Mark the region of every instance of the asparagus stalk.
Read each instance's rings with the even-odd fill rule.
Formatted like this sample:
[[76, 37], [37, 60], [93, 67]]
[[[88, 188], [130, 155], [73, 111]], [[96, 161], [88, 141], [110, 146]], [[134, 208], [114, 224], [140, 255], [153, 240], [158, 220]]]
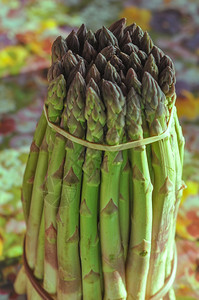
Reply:
[[[142, 92], [142, 85], [140, 81], [139, 81], [135, 72], [131, 67], [126, 74], [125, 82], [127, 86], [128, 90], [128, 91], [133, 87], [138, 95], [141, 96]], [[148, 125], [145, 118], [144, 108], [143, 103], [141, 103], [142, 113], [142, 122], [143, 138], [148, 138], [150, 135]], [[153, 184], [153, 177], [154, 177], [152, 165], [151, 160], [151, 145], [149, 144], [150, 145], [146, 145], [146, 149], [148, 162], [149, 170], [152, 182]]]
[[[37, 164], [39, 153], [39, 149], [43, 140], [46, 130], [47, 126], [47, 122], [44, 114], [43, 111], [36, 128], [35, 134], [34, 135], [32, 144], [31, 144], [29, 157], [27, 162], [23, 180], [22, 191], [22, 200], [24, 215], [27, 224], [29, 214], [31, 198], [34, 179]], [[56, 63], [52, 64], [52, 65], [49, 70], [48, 73], [47, 77], [49, 82], [51, 81], [60, 75], [63, 71], [62, 65], [58, 60]]]
[[24, 266], [22, 266], [18, 274], [17, 273], [17, 277], [14, 283], [14, 289], [17, 294], [22, 295], [20, 294], [25, 294], [27, 289], [27, 277]]
[[[122, 247], [119, 223], [119, 213], [118, 209], [120, 173], [123, 159], [122, 152], [110, 152], [106, 151], [104, 155], [103, 162], [101, 168], [100, 206], [100, 233], [102, 257], [102, 264], [104, 279], [104, 288], [105, 290], [104, 299], [126, 299], [125, 274], [123, 249]], [[111, 82], [103, 80], [102, 85], [102, 92], [107, 112], [107, 126], [108, 130], [106, 136], [106, 142], [110, 145], [115, 145], [122, 142], [124, 133], [125, 113], [125, 100], [119, 87]]]
[[52, 158], [49, 163], [47, 176], [46, 181], [46, 190], [47, 194], [45, 198], [44, 208], [45, 222], [45, 248], [44, 271], [44, 288], [50, 293], [55, 294], [57, 289], [57, 230], [56, 217], [58, 209], [61, 196], [62, 184], [63, 170], [65, 158], [65, 148], [66, 140], [58, 133], [56, 133], [56, 137], [52, 154]]
[[22, 202], [24, 215], [26, 223], [27, 225], [30, 209], [32, 192], [35, 175], [38, 160], [39, 154], [39, 150], [41, 146], [45, 133], [47, 125], [47, 122], [44, 114], [42, 111], [42, 114], [36, 128], [31, 146], [29, 155], [23, 179], [22, 188]]
[[[85, 162], [84, 160], [83, 171], [84, 171], [81, 197], [80, 216], [80, 247], [81, 255], [82, 277], [83, 297], [88, 300], [95, 299], [102, 299], [102, 288], [101, 284], [102, 280], [101, 267], [100, 246], [98, 232], [98, 221], [99, 197], [100, 175], [100, 167], [102, 159], [102, 152], [97, 150], [89, 149], [86, 150]], [[86, 100], [85, 117], [87, 121], [87, 129], [86, 140], [97, 143], [103, 143], [103, 129], [106, 121], [105, 108], [103, 103], [92, 87], [87, 87]]]
[[[170, 241], [169, 239], [170, 251], [169, 250], [168, 253], [166, 265], [166, 270], [165, 275], [166, 277], [170, 276], [172, 269], [172, 264], [174, 256], [174, 247], [175, 239], [176, 225], [177, 215], [180, 203], [180, 201], [182, 197], [183, 190], [185, 186], [184, 182], [182, 181], [183, 161], [180, 154], [181, 149], [180, 147], [182, 146], [184, 151], [184, 139], [182, 135], [182, 144], [183, 145], [179, 145], [177, 132], [176, 131], [176, 125], [175, 127], [177, 117], [176, 108], [174, 108], [174, 116], [171, 133], [171, 137], [172, 141], [171, 142], [174, 156], [175, 160], [176, 181], [175, 188], [175, 202], [173, 214], [173, 218], [171, 218], [171, 222], [173, 222], [173, 227], [170, 231]], [[165, 299], [175, 300], [175, 293], [173, 289], [170, 289], [166, 296], [162, 299], [167, 300]]]
[[[79, 247], [79, 209], [82, 175], [82, 166], [84, 158], [84, 147], [69, 140], [67, 140], [66, 149], [66, 154], [62, 187], [61, 199], [57, 216], [57, 245], [58, 267], [58, 282], [57, 295], [58, 299], [81, 299], [82, 295], [80, 262]], [[85, 81], [79, 72], [77, 72], [71, 85], [68, 92], [66, 106], [64, 112], [64, 125], [68, 132], [80, 138], [85, 138], [85, 119], [84, 115], [85, 97]]]
[[[129, 197], [130, 189], [129, 181], [130, 177], [130, 168], [128, 158], [128, 152], [127, 150], [123, 150], [123, 160], [121, 168], [120, 182], [119, 193], [119, 200], [118, 204], [119, 214], [120, 229], [121, 235], [121, 242], [123, 247], [124, 255], [124, 261], [126, 261], [128, 248], [129, 240], [129, 235], [130, 215], [129, 213], [130, 209]], [[126, 139], [124, 139], [125, 143]]]
[[[36, 277], [37, 278], [41, 280], [43, 279], [44, 271], [44, 251], [45, 231], [44, 214], [44, 210], [42, 213], [42, 217], [40, 226], [38, 240], [38, 244], [36, 256], [36, 260], [34, 274]], [[52, 64], [52, 65], [49, 69], [47, 76], [49, 83], [53, 83], [56, 78], [62, 74], [64, 70], [63, 69], [62, 63], [59, 61], [55, 62], [57, 63]], [[47, 131], [50, 136], [49, 132], [51, 128], [47, 127], [46, 133], [47, 135]], [[46, 104], [49, 102], [49, 99], [47, 97]], [[43, 194], [43, 197], [45, 197], [45, 194]]]
[[[150, 266], [148, 275], [146, 297], [149, 297], [155, 294], [163, 286], [165, 277], [165, 272], [167, 252], [167, 245], [169, 237], [170, 223], [170, 216], [172, 212], [175, 200], [175, 164], [169, 139], [168, 137], [163, 140], [151, 144], [152, 150], [152, 164], [154, 172], [153, 208], [152, 246], [151, 251]], [[167, 127], [167, 119], [169, 112], [165, 102], [166, 97], [162, 92], [157, 83], [149, 73], [145, 72], [143, 77], [142, 84], [143, 88], [142, 92], [145, 108], [146, 117], [148, 122], [151, 136], [161, 134]]]
[[44, 183], [48, 164], [48, 149], [46, 141], [46, 137], [45, 135], [40, 149], [38, 161], [35, 175], [33, 188], [31, 201], [30, 212], [28, 220], [26, 238], [26, 251], [27, 259], [30, 269], [34, 269], [35, 264], [36, 260], [37, 246], [37, 239], [39, 232], [40, 223], [42, 214], [43, 206]]
[[41, 280], [43, 279], [44, 271], [44, 253], [45, 235], [45, 230], [44, 215], [44, 211], [43, 209], [41, 221], [38, 238], [37, 249], [36, 256], [36, 260], [34, 272], [34, 276], [38, 279]]
[[[131, 149], [129, 152], [129, 156], [132, 170], [133, 198], [131, 200], [131, 231], [130, 242], [127, 260], [126, 269], [127, 295], [127, 299], [136, 299], [143, 300], [145, 299], [146, 285], [149, 265], [151, 246], [152, 220], [152, 193], [153, 187], [151, 181], [146, 150], [146, 146], [142, 146]], [[127, 132], [129, 140], [138, 140], [143, 138], [141, 101], [141, 96], [136, 92], [132, 87], [127, 97], [127, 117], [126, 115]], [[136, 281], [134, 278], [136, 273]]]
[[179, 149], [179, 152], [181, 164], [183, 167], [184, 157], [184, 150], [185, 140], [183, 136], [182, 129], [179, 122], [177, 114], [177, 109], [174, 114], [175, 125], [175, 129], [177, 136], [178, 145]]
[[[26, 245], [26, 251], [28, 263], [31, 269], [34, 269], [35, 263], [36, 261], [37, 243], [38, 236], [43, 207], [44, 198], [45, 178], [47, 170], [49, 157], [48, 153], [50, 144], [53, 143], [54, 132], [48, 125], [41, 145], [39, 155], [36, 171], [35, 175], [33, 188], [31, 202], [30, 211], [27, 228]], [[65, 80], [62, 74], [55, 79], [51, 82], [48, 91], [48, 98], [46, 102], [48, 106], [48, 116], [51, 122], [55, 123], [59, 122], [59, 117], [61, 113], [63, 105], [63, 100], [65, 96]]]
[[[174, 205], [173, 216], [171, 214], [171, 227], [168, 244], [168, 249], [169, 249], [167, 258], [166, 267], [166, 271], [165, 276], [168, 277], [171, 272], [172, 263], [174, 255], [174, 246], [176, 226], [177, 213], [182, 195], [183, 188], [186, 187], [182, 181], [182, 174], [183, 162], [180, 157], [180, 148], [178, 143], [178, 139], [176, 131], [175, 124], [177, 117], [176, 108], [172, 106], [175, 104], [173, 100], [175, 96], [175, 83], [176, 81], [175, 76], [175, 72], [173, 64], [167, 56], [164, 56], [160, 62], [159, 68], [165, 65], [165, 67], [160, 74], [159, 83], [163, 91], [167, 97], [168, 106], [174, 110], [173, 114], [174, 118], [172, 121], [171, 133], [170, 138], [171, 146], [173, 150], [173, 153], [175, 161], [175, 171], [176, 175], [175, 188], [175, 196], [176, 200]], [[175, 294], [172, 288], [166, 295], [166, 299], [175, 299]], [[182, 142], [182, 146], [184, 150], [184, 145]]]
[[[46, 193], [44, 205], [45, 234], [44, 236], [45, 244], [44, 267], [44, 287], [50, 294], [55, 294], [57, 289], [57, 250], [56, 241], [57, 243], [56, 234], [57, 236], [56, 227], [56, 216], [59, 204], [60, 199], [62, 182], [63, 168], [65, 156], [65, 139], [58, 133], [50, 132], [51, 138], [51, 148], [52, 156], [49, 162], [47, 174], [46, 179]], [[62, 111], [63, 105], [63, 101], [66, 95], [66, 83], [63, 77], [57, 88], [58, 100], [62, 105], [58, 106]], [[69, 54], [64, 60], [64, 66], [66, 67], [68, 56], [71, 58], [71, 51]]]

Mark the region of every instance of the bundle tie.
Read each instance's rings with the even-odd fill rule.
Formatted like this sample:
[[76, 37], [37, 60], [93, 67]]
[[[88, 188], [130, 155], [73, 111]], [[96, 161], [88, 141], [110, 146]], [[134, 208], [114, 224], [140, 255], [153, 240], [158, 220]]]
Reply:
[[[45, 300], [56, 300], [56, 295], [52, 295], [47, 292], [43, 287], [41, 283], [34, 275], [28, 264], [25, 251], [25, 237], [24, 239], [23, 259], [24, 268], [26, 273], [26, 274], [32, 285], [41, 298]], [[172, 267], [171, 274], [166, 279], [164, 283], [164, 286], [155, 294], [148, 299], [149, 300], [158, 300], [164, 297], [168, 292], [172, 286], [174, 282], [176, 274], [177, 266], [177, 252], [176, 245], [174, 242], [174, 255], [172, 263]]]
[[110, 151], [112, 152], [125, 150], [150, 144], [161, 140], [164, 139], [169, 136], [174, 113], [175, 107], [174, 102], [172, 107], [169, 119], [167, 128], [164, 132], [159, 135], [146, 138], [134, 141], [132, 141], [124, 143], [118, 145], [114, 145], [100, 144], [81, 139], [71, 134], [70, 133], [51, 122], [48, 117], [47, 108], [45, 104], [43, 108], [46, 119], [49, 126], [58, 133], [71, 141], [86, 147], [89, 148], [102, 151]]

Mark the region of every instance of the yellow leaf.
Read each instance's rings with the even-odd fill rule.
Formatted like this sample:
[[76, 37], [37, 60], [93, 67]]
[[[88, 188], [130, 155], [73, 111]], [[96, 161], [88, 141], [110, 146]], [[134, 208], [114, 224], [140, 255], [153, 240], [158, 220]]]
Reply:
[[24, 47], [20, 46], [9, 46], [0, 51], [0, 68], [11, 67], [15, 65], [23, 63], [27, 56], [28, 56], [28, 52]]
[[55, 20], [51, 19], [49, 19], [41, 21], [40, 26], [37, 32], [39, 34], [43, 33], [44, 31], [49, 29], [53, 29], [57, 27], [57, 22], [56, 24]]
[[3, 239], [1, 235], [0, 236], [0, 256], [2, 256], [3, 252]]
[[127, 25], [134, 23], [135, 23], [140, 26], [143, 30], [148, 30], [150, 27], [151, 13], [150, 11], [145, 9], [141, 9], [135, 6], [131, 6], [124, 8], [125, 9], [121, 12], [120, 17], [123, 18], [123, 17], [127, 18]]
[[181, 202], [181, 204], [186, 200], [188, 196], [193, 195], [191, 196], [198, 195], [199, 193], [199, 184], [196, 182], [190, 181], [186, 181], [187, 188], [183, 190], [183, 194]]
[[191, 221], [185, 218], [179, 214], [178, 214], [176, 226], [176, 231], [177, 235], [178, 235], [183, 238], [186, 239], [190, 239], [190, 235], [188, 234], [186, 229], [187, 227], [191, 222]]
[[195, 97], [192, 93], [184, 89], [183, 94], [184, 97], [178, 97], [176, 103], [177, 111], [179, 118], [184, 116], [191, 120], [192, 120], [198, 117], [199, 113], [199, 97]]

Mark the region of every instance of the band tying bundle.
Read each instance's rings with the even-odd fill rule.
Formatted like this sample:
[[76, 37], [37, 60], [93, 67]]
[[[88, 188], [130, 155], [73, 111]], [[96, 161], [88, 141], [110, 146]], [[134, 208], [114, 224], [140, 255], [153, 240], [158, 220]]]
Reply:
[[174, 111], [176, 108], [174, 104], [172, 108], [170, 114], [167, 128], [163, 133], [159, 135], [146, 138], [134, 141], [132, 141], [124, 143], [117, 145], [110, 145], [94, 143], [89, 141], [78, 138], [53, 123], [49, 121], [47, 110], [47, 108], [44, 104], [43, 111], [44, 109], [44, 114], [46, 118], [47, 122], [50, 127], [61, 135], [70, 140], [85, 147], [97, 150], [106, 151], [110, 151], [112, 152], [125, 150], [150, 144], [161, 140], [164, 139], [169, 136], [173, 119]]

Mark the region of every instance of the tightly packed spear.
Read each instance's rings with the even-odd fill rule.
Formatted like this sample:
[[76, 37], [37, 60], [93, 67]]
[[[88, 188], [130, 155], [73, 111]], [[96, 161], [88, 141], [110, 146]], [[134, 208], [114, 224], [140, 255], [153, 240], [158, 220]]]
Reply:
[[[148, 33], [135, 24], [126, 27], [124, 18], [112, 24], [109, 28], [103, 27], [94, 33], [83, 24], [76, 33], [73, 29], [66, 39], [60, 36], [52, 44], [52, 65], [48, 72], [48, 91], [45, 103], [47, 118], [43, 112], [36, 128], [23, 180], [22, 200], [27, 229], [24, 249], [28, 265], [36, 279], [46, 292], [57, 299], [76, 300], [80, 299], [91, 300], [147, 299], [159, 292], [172, 272], [173, 261], [176, 218], [183, 187], [182, 175], [184, 140], [177, 116], [175, 105], [175, 73], [174, 66], [170, 58], [154, 45]], [[169, 136], [147, 145], [141, 143], [135, 148], [114, 151], [93, 149], [73, 141], [48, 125], [50, 122], [77, 138], [93, 143], [113, 146], [161, 135], [168, 127], [172, 110], [173, 116]], [[26, 292], [29, 299], [42, 299], [25, 275], [23, 267], [16, 281], [15, 287], [18, 292]], [[176, 299], [172, 287], [162, 299]]]

